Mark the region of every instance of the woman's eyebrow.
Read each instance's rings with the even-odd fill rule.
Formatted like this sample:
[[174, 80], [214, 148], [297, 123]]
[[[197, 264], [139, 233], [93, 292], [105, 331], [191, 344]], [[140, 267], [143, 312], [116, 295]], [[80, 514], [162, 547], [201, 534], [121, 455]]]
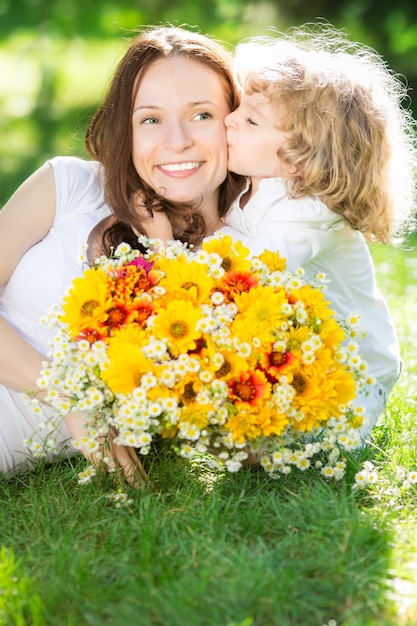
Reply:
[[[206, 105], [210, 105], [218, 107], [219, 106], [215, 101], [207, 99], [207, 100], [192, 101], [185, 104], [186, 107], [193, 108], [200, 106]], [[134, 113], [139, 110], [161, 110], [164, 108], [157, 105], [145, 104], [141, 104], [134, 109], [133, 112]]]
[[156, 105], [138, 105], [133, 111], [133, 113], [140, 110], [161, 110], [161, 107], [160, 107]]
[[207, 100], [204, 100], [192, 102], [189, 103], [189, 106], [199, 106], [207, 104], [209, 104], [217, 106], [216, 102], [212, 100]]

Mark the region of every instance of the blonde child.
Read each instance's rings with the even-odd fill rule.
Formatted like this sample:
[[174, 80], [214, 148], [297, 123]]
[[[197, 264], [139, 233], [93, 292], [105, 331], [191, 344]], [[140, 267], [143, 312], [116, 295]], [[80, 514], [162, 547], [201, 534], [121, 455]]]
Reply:
[[374, 268], [366, 241], [394, 242], [411, 227], [415, 198], [416, 138], [412, 116], [400, 105], [407, 92], [401, 81], [388, 70], [381, 57], [367, 47], [349, 42], [343, 34], [329, 27], [320, 30], [296, 29], [289, 34], [271, 38], [255, 38], [239, 45], [236, 52], [236, 75], [242, 90], [240, 106], [226, 117], [230, 171], [247, 177], [247, 185], [227, 214], [225, 231], [243, 240], [255, 255], [268, 248], [286, 257], [289, 269], [302, 265], [308, 278], [324, 272], [328, 279], [326, 294], [337, 313], [360, 315], [366, 336], [360, 348], [376, 381], [370, 396], [363, 403], [367, 417], [360, 433], [365, 441], [386, 404], [387, 398], [400, 373], [401, 363], [397, 335], [385, 301], [376, 285]]

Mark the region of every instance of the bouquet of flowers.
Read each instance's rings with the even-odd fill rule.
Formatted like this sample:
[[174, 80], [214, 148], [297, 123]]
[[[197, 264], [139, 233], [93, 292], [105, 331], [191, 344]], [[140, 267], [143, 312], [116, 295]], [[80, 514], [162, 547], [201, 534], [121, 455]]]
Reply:
[[85, 412], [88, 436], [73, 444], [94, 453], [112, 428], [117, 434], [116, 443], [134, 447], [141, 454], [147, 453], [155, 436], [170, 440], [180, 456], [191, 457], [197, 453], [210, 453], [230, 471], [238, 471], [249, 455], [256, 454], [265, 470], [275, 477], [296, 467], [302, 470], [317, 468], [326, 476], [340, 478], [344, 472], [343, 450], [354, 449], [359, 443], [358, 429], [363, 422], [363, 409], [354, 401], [371, 381], [358, 347], [358, 318], [352, 315], [350, 320], [338, 321], [325, 298], [325, 277], [319, 276], [313, 284], [304, 282], [302, 270], [287, 272], [285, 259], [268, 251], [251, 259], [247, 248], [225, 235], [206, 239], [198, 251], [174, 241], [163, 250], [142, 237], [148, 251], [143, 254], [125, 244], [119, 245], [112, 258], [102, 257], [73, 282], [60, 307], [55, 307], [46, 320], [59, 328], [38, 386], [48, 390], [47, 400], [61, 417], [72, 410]]

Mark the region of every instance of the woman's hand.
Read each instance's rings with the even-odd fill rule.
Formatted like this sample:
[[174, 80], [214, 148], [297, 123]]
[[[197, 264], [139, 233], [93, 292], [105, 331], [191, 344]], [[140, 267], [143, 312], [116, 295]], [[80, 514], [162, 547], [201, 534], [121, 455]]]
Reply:
[[[112, 472], [119, 469], [127, 482], [132, 486], [137, 487], [144, 483], [147, 479], [146, 473], [133, 447], [116, 444], [114, 441], [117, 436], [116, 430], [111, 429], [106, 439], [103, 437], [100, 442], [105, 447], [105, 455], [108, 460], [106, 463], [107, 471]], [[87, 430], [85, 426], [85, 417], [82, 413], [76, 412], [66, 414], [65, 420], [68, 430], [74, 440], [80, 440], [87, 435]], [[103, 461], [101, 455], [97, 452], [92, 453], [82, 449], [85, 458], [90, 461], [96, 466], [102, 465]]]

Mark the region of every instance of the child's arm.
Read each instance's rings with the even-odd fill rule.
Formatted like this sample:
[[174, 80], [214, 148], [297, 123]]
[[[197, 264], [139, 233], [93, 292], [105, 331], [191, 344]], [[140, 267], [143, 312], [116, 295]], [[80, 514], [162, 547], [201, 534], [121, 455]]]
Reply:
[[165, 212], [157, 211], [151, 213], [147, 210], [147, 214], [140, 215], [140, 221], [143, 232], [150, 239], [161, 239], [166, 245], [166, 242], [174, 238], [171, 224], [168, 217]]
[[[259, 211], [248, 213], [243, 222], [241, 212], [237, 216], [232, 213], [226, 214], [226, 221], [228, 225], [223, 230], [235, 239], [241, 239], [254, 255], [261, 254], [265, 249], [277, 252], [287, 260], [287, 268], [292, 271], [299, 266], [303, 266], [325, 253], [344, 238], [349, 236], [349, 229], [340, 216], [332, 211], [318, 199], [309, 197], [297, 199], [286, 199], [282, 196], [273, 204], [261, 206]], [[241, 229], [246, 235], [238, 235]]]
[[167, 241], [174, 239], [173, 234], [172, 227], [169, 219], [165, 212], [161, 211], [151, 211], [143, 204], [140, 194], [136, 193], [134, 202], [136, 214], [140, 224], [141, 233], [150, 239], [161, 239], [165, 245]]

